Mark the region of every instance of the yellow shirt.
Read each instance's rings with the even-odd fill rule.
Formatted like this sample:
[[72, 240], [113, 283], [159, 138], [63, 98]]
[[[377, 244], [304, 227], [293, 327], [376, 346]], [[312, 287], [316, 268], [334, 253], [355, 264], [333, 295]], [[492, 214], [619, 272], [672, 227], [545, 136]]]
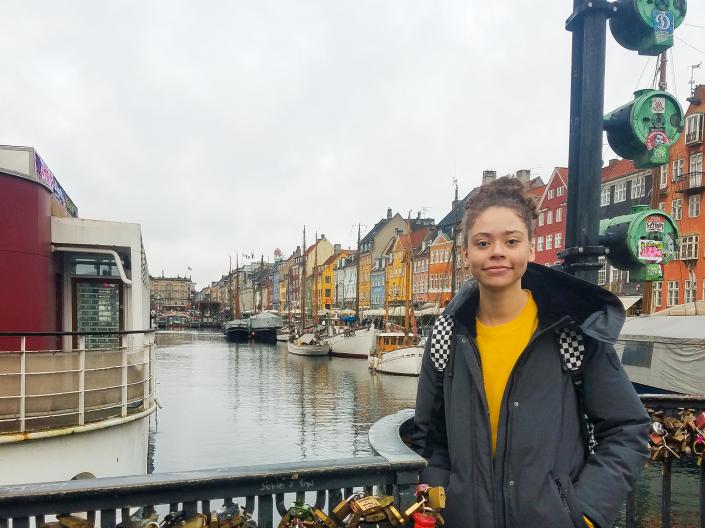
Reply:
[[493, 455], [495, 451], [501, 402], [507, 382], [517, 360], [529, 342], [538, 325], [538, 313], [537, 306], [529, 291], [529, 299], [526, 305], [515, 319], [505, 324], [494, 326], [486, 326], [476, 319], [477, 339], [477, 344], [480, 357], [487, 400], [489, 407]]

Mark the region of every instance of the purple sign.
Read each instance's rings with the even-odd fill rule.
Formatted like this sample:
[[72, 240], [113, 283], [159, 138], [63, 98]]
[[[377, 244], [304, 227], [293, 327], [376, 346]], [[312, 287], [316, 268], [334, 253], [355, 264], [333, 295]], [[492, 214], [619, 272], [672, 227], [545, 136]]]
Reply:
[[77, 208], [41, 157], [35, 151], [35, 165], [37, 177], [47, 185], [52, 191], [57, 200], [68, 213], [72, 217], [78, 217]]

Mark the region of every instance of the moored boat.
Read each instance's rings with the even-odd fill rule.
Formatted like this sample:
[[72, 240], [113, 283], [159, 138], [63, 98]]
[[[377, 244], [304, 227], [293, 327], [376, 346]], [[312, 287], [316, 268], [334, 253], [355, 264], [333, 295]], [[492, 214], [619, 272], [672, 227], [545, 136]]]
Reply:
[[395, 375], [419, 376], [425, 343], [424, 337], [417, 343], [413, 345], [413, 335], [400, 332], [382, 332], [376, 338], [376, 345], [371, 349], [369, 360], [370, 368], [376, 372]]
[[318, 356], [328, 356], [330, 351], [330, 346], [327, 341], [312, 333], [308, 334], [305, 334], [298, 338], [289, 342], [287, 346], [289, 353], [302, 356], [307, 356], [311, 357]]
[[248, 320], [237, 319], [224, 323], [223, 328], [224, 334], [227, 340], [237, 342], [245, 341], [248, 340], [250, 333], [250, 329]]
[[370, 351], [370, 347], [374, 342], [374, 338], [381, 332], [372, 325], [369, 328], [347, 329], [328, 340], [331, 348], [331, 355], [336, 357], [359, 358], [363, 359], [368, 358]]
[[281, 329], [284, 325], [282, 318], [274, 313], [268, 312], [261, 312], [261, 313], [254, 315], [248, 319], [249, 323], [250, 337], [256, 341], [277, 342], [277, 330]]

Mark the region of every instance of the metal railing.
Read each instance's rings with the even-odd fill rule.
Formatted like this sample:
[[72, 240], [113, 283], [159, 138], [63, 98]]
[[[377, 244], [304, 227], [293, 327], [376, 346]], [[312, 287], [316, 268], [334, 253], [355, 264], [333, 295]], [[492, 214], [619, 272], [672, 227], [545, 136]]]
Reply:
[[130, 508], [142, 507], [146, 518], [154, 511], [184, 511], [186, 518], [193, 518], [199, 511], [206, 514], [221, 503], [231, 503], [235, 499], [254, 515], [260, 528], [272, 528], [276, 512], [283, 516], [294, 498], [330, 511], [345, 497], [360, 489], [372, 492], [394, 495], [398, 505], [413, 502], [419, 472], [427, 462], [404, 445], [398, 434], [411, 415], [407, 410], [379, 420], [370, 430], [370, 441], [377, 455], [367, 457], [252, 466], [235, 468], [146, 475], [0, 487], [0, 528], [16, 528], [28, 528], [33, 517], [38, 526], [47, 516], [62, 513], [86, 512], [88, 520], [105, 528], [114, 528], [119, 519], [130, 517]]
[[[132, 414], [152, 409], [155, 403], [155, 349], [153, 331], [125, 331], [117, 332], [0, 333], [0, 338], [18, 337], [18, 349], [0, 351], [0, 443], [22, 440], [49, 430], [70, 428], [115, 418], [125, 418]], [[70, 344], [65, 349], [49, 350], [27, 350], [27, 339], [47, 337], [63, 338]], [[114, 338], [116, 347], [91, 348], [86, 342], [92, 338]]]

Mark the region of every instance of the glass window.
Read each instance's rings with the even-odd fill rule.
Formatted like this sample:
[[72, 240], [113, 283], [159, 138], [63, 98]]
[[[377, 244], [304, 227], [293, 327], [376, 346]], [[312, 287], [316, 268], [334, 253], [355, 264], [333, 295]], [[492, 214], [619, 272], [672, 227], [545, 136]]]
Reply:
[[620, 282], [621, 278], [621, 270], [613, 266], [612, 266], [610, 270], [610, 283], [612, 284], [616, 284]]
[[703, 137], [703, 132], [705, 117], [704, 119], [705, 114], [698, 113], [690, 115], [686, 119], [686, 123], [685, 132], [686, 136], [685, 143], [687, 145], [702, 141]]
[[598, 272], [598, 284], [603, 286], [606, 282], [606, 257], [602, 256], [600, 256], [599, 258], [598, 256], [598, 261], [601, 265], [601, 267]]
[[679, 281], [668, 281], [667, 306], [673, 306], [678, 304], [679, 294]]
[[[117, 266], [113, 257], [109, 255], [96, 255], [82, 254], [80, 255], [72, 255], [70, 265], [70, 273], [73, 275], [89, 276], [112, 277], [119, 277], [119, 271]], [[167, 288], [173, 287], [170, 283]]]
[[681, 220], [682, 218], [682, 201], [680, 198], [672, 201], [672, 215], [675, 221], [676, 220]]
[[652, 283], [652, 290], [654, 306], [658, 308], [662, 303], [662, 295], [663, 281], [657, 281]]
[[660, 167], [660, 173], [659, 184], [660, 188], [666, 188], [667, 186], [668, 180], [668, 176], [669, 168], [668, 164], [665, 164]]
[[547, 224], [552, 224], [553, 222], [553, 212], [552, 210], [548, 210], [547, 213], [547, 220], [546, 218]]
[[690, 235], [681, 236], [680, 255], [681, 259], [698, 259], [699, 235], [697, 234], [692, 234]]
[[554, 197], [554, 189], [550, 189], [548, 192], [548, 199], [553, 199]]
[[559, 207], [556, 211], [556, 219], [555, 217], [556, 222], [558, 222], [562, 221], [562, 207]]
[[559, 186], [557, 190], [557, 196], [563, 196], [565, 189], [565, 187], [563, 186]]
[[689, 196], [688, 207], [688, 217], [695, 217], [699, 216], [700, 210], [700, 198], [701, 198], [700, 194], [698, 194]]
[[626, 200], [626, 182], [622, 182], [615, 184], [615, 188], [614, 203], [622, 202]]
[[555, 236], [555, 248], [561, 248], [562, 240], [562, 234], [560, 233], [556, 233]]
[[553, 248], [553, 244], [552, 235], [547, 235], [545, 239], [545, 244], [546, 250], [550, 250]]
[[672, 162], [672, 181], [677, 181], [683, 178], [684, 172], [685, 158], [680, 158]]
[[696, 298], [696, 281], [685, 280], [684, 287], [684, 303], [690, 303], [695, 302]]
[[543, 226], [544, 224], [544, 212], [540, 212], [539, 215], [538, 220], [538, 224], [539, 226]]
[[690, 187], [697, 187], [702, 185], [703, 175], [703, 152], [691, 155], [690, 159], [689, 176], [689, 181]]
[[601, 201], [600, 205], [605, 206], [610, 204], [610, 192], [611, 186], [607, 185], [603, 185], [601, 189]]
[[536, 251], [543, 251], [544, 242], [544, 238], [542, 237], [538, 237], [536, 240]]
[[631, 189], [631, 198], [633, 199], [645, 196], [645, 173], [640, 173], [636, 178], [632, 180]]

